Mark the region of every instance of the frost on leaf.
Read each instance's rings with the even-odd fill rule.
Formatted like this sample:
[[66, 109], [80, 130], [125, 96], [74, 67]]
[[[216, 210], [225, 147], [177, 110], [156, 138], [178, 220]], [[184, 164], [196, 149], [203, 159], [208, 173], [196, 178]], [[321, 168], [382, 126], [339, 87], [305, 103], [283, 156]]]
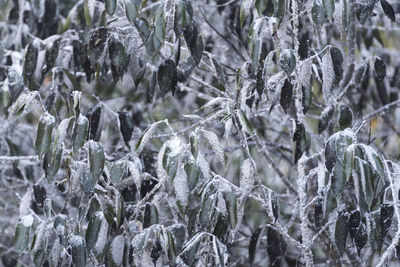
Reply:
[[326, 52], [322, 59], [322, 64], [321, 68], [323, 77], [322, 78], [323, 83], [322, 88], [323, 93], [325, 100], [329, 100], [331, 93], [333, 85], [335, 79], [335, 75], [334, 68], [331, 56], [329, 52], [330, 51]]
[[214, 132], [203, 130], [202, 132], [205, 138], [210, 145], [218, 160], [223, 163], [224, 161], [224, 153], [219, 141], [218, 137]]

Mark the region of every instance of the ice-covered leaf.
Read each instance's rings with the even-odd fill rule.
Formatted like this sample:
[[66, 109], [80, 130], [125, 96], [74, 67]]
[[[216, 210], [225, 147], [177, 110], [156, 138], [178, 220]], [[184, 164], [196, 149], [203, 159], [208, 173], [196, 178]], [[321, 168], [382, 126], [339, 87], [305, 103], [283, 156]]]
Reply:
[[323, 5], [325, 12], [331, 21], [332, 21], [332, 17], [335, 10], [335, 1], [333, 0], [322, 0]]
[[84, 238], [80, 236], [76, 235], [75, 235], [71, 237], [70, 242], [72, 258], [72, 261], [75, 267], [85, 267], [86, 265], [86, 247]]
[[326, 52], [324, 56], [322, 58], [322, 64], [321, 68], [322, 72], [322, 83], [323, 81], [322, 88], [323, 94], [325, 99], [329, 99], [334, 82], [335, 78], [335, 73], [332, 58], [330, 53]]
[[293, 137], [294, 157], [294, 163], [296, 164], [303, 154], [303, 153], [307, 151], [310, 145], [309, 140], [308, 140], [304, 125], [300, 122], [296, 121], [294, 133]]
[[38, 96], [38, 92], [36, 91], [34, 92], [24, 93], [24, 92], [19, 95], [19, 96], [12, 106], [10, 107], [9, 112], [9, 118], [13, 118], [14, 117], [16, 118], [26, 111], [32, 102], [34, 98], [36, 98]]
[[223, 195], [226, 205], [226, 209], [228, 213], [229, 223], [231, 227], [231, 229], [235, 229], [236, 228], [237, 220], [237, 199], [236, 195], [232, 192], [226, 191], [228, 192], [224, 192]]
[[91, 175], [93, 176], [94, 181], [98, 181], [97, 180], [102, 173], [104, 168], [105, 159], [104, 150], [100, 143], [91, 140], [88, 142], [89, 152], [89, 162]]
[[116, 185], [120, 182], [124, 175], [126, 167], [126, 165], [124, 161], [118, 161], [114, 163], [113, 164], [110, 171], [110, 179], [113, 184]]
[[188, 178], [186, 173], [182, 164], [179, 164], [175, 178], [173, 181], [173, 183], [176, 199], [178, 208], [182, 214], [186, 214], [187, 208], [189, 204], [189, 191]]
[[91, 194], [94, 190], [95, 185], [97, 180], [97, 178], [94, 178], [92, 173], [88, 167], [87, 164], [83, 163], [80, 163], [78, 168], [78, 172], [77, 174], [79, 177], [79, 181], [82, 191], [87, 194]]
[[136, 153], [139, 155], [142, 151], [144, 148], [146, 144], [152, 136], [158, 125], [159, 125], [165, 121], [159, 121], [154, 123], [149, 126], [144, 130], [142, 135], [138, 141], [136, 145]]
[[278, 261], [279, 261], [281, 256], [283, 256], [286, 250], [287, 245], [282, 235], [275, 230], [275, 229], [270, 226], [267, 226], [267, 252], [272, 266], [276, 266], [277, 262]]
[[249, 259], [250, 265], [252, 265], [254, 261], [255, 256], [258, 242], [259, 242], [260, 235], [262, 231], [262, 228], [257, 228], [252, 234], [250, 238], [249, 247], [248, 249], [249, 253]]
[[346, 214], [342, 214], [340, 215], [339, 215], [336, 221], [335, 230], [334, 237], [335, 235], [335, 243], [341, 255], [343, 255], [344, 252], [346, 248], [346, 241], [348, 233], [348, 215]]
[[132, 117], [128, 112], [120, 111], [119, 113], [118, 111], [118, 116], [120, 123], [120, 131], [123, 137], [125, 144], [128, 144], [131, 139], [134, 127]]
[[81, 147], [83, 147], [87, 138], [89, 126], [89, 120], [85, 117], [81, 115], [80, 115], [78, 119], [75, 122], [73, 134], [72, 136], [73, 148], [74, 153], [77, 153]]
[[103, 120], [102, 110], [102, 106], [103, 105], [99, 104], [90, 109], [86, 115], [89, 121], [89, 129], [88, 140], [94, 139], [92, 140], [98, 141], [100, 138], [102, 128]]
[[116, 9], [117, 1], [118, 0], [105, 0], [105, 8], [107, 12], [109, 15], [113, 15]]
[[253, 0], [243, 0], [240, 10], [240, 24], [242, 28], [243, 26], [245, 21], [250, 15], [250, 13], [252, 5]]
[[144, 212], [143, 221], [143, 228], [147, 228], [151, 226], [152, 225], [157, 224], [159, 221], [159, 215], [157, 207], [154, 204], [150, 203], [146, 203]]
[[383, 80], [386, 76], [386, 65], [383, 61], [383, 60], [377, 57], [374, 62], [374, 71], [376, 76], [378, 80]]
[[380, 227], [380, 238], [379, 243], [382, 244], [387, 234], [390, 229], [393, 219], [394, 210], [394, 206], [390, 204], [381, 204], [380, 209], [379, 225]]
[[354, 238], [360, 226], [361, 220], [361, 212], [358, 210], [354, 210], [350, 212], [350, 216], [348, 222], [349, 234], [350, 232], [351, 239], [355, 239]]
[[293, 84], [288, 80], [290, 79], [286, 79], [283, 86], [281, 90], [280, 104], [285, 112], [286, 113], [287, 113], [292, 101], [293, 91]]
[[25, 83], [28, 83], [33, 76], [35, 72], [38, 58], [38, 48], [33, 45], [33, 43], [30, 43], [26, 48], [26, 50], [24, 58], [24, 63], [23, 70]]
[[296, 59], [293, 50], [287, 49], [285, 49], [281, 52], [279, 60], [280, 66], [286, 73], [289, 77], [293, 71], [296, 65]]
[[353, 114], [349, 106], [345, 105], [341, 105], [339, 111], [339, 125], [341, 130], [351, 127], [353, 118]]
[[[343, 74], [343, 65], [342, 67], [343, 59], [343, 55], [341, 51], [341, 50], [336, 47], [331, 47], [330, 50], [330, 54], [332, 62], [333, 69], [335, 74], [335, 82], [336, 84], [341, 81]], [[332, 0], [326, 0], [329, 1], [334, 1]]]
[[55, 123], [55, 118], [51, 115], [47, 113], [45, 113], [39, 118], [39, 122], [37, 130], [37, 134], [35, 143], [35, 147], [38, 154], [40, 160], [43, 156], [43, 155], [49, 151], [51, 145], [52, 135]]
[[112, 241], [110, 246], [109, 255], [111, 261], [114, 267], [115, 266], [121, 266], [123, 262], [124, 258], [124, 254], [125, 238], [123, 235], [117, 235]]
[[126, 15], [128, 19], [133, 24], [138, 16], [139, 10], [138, 12], [138, 7], [135, 2], [134, 0], [127, 0], [125, 4], [125, 9]]
[[16, 227], [14, 239], [14, 250], [19, 253], [22, 253], [27, 247], [29, 243], [30, 238], [30, 234], [31, 228], [33, 224], [34, 219], [32, 215], [26, 215], [21, 218]]
[[394, 22], [395, 22], [395, 13], [393, 8], [391, 4], [390, 4], [385, 0], [380, 0], [381, 5], [384, 12], [386, 16]]
[[211, 147], [216, 157], [220, 162], [224, 163], [224, 152], [222, 148], [218, 137], [215, 133], [211, 131], [203, 130], [202, 132], [204, 137], [207, 141]]
[[159, 87], [160, 87], [161, 93], [164, 96], [166, 93], [171, 92], [174, 94], [176, 88], [177, 82], [177, 70], [175, 62], [173, 60], [167, 59], [160, 65], [157, 74], [157, 79]]
[[329, 106], [325, 108], [321, 114], [320, 121], [319, 119], [318, 126], [318, 133], [322, 133], [330, 124], [333, 116], [334, 111], [334, 107], [333, 106]]
[[[91, 215], [88, 226], [86, 232], [85, 237], [87, 250], [89, 251], [95, 248], [96, 246], [97, 241], [101, 239], [107, 237], [100, 236], [100, 234], [104, 234], [101, 230], [103, 224], [106, 224], [108, 229], [108, 225], [107, 222], [104, 217], [103, 212], [99, 211], [96, 212]], [[107, 235], [106, 231], [105, 235]]]
[[[311, 10], [312, 18], [314, 22], [317, 26], [319, 28], [321, 28], [323, 24], [327, 21], [325, 10], [321, 2], [322, 1], [315, 0], [313, 6]], [[327, 0], [323, 0], [325, 1]]]

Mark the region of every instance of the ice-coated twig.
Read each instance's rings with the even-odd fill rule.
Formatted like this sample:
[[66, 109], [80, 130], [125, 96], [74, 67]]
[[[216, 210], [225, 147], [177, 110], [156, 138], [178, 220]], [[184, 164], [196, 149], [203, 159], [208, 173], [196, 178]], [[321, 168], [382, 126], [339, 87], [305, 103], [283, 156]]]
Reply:
[[31, 155], [27, 156], [0, 156], [0, 161], [16, 161], [23, 160], [38, 161], [38, 156], [36, 155]]

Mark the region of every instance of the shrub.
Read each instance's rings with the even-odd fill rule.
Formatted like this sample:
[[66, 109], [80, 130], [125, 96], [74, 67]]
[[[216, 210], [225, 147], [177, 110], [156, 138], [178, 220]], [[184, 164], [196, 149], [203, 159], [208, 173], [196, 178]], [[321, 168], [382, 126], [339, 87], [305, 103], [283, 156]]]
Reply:
[[1, 133], [0, 137], [1, 213], [0, 258], [4, 266], [26, 265], [49, 266], [232, 266], [393, 265], [400, 252], [399, 172], [399, 114], [396, 109], [399, 103], [400, 67], [397, 48], [400, 44], [398, 16], [400, 5], [394, 1], [358, 0], [245, 0], [241, 1], [139, 0], [5, 0], [0, 3], [0, 33]]

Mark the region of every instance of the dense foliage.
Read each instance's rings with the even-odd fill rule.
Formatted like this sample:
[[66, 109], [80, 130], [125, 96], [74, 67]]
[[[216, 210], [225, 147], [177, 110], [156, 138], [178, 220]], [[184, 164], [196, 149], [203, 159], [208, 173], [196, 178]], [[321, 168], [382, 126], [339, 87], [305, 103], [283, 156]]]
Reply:
[[379, 266], [394, 264], [400, 256], [400, 215], [399, 204], [400, 178], [400, 114], [398, 109], [400, 88], [400, 31], [399, 22], [400, 2], [388, 0], [79, 0], [0, 0], [0, 178], [0, 266], [231, 266], [307, 266], [320, 265]]

